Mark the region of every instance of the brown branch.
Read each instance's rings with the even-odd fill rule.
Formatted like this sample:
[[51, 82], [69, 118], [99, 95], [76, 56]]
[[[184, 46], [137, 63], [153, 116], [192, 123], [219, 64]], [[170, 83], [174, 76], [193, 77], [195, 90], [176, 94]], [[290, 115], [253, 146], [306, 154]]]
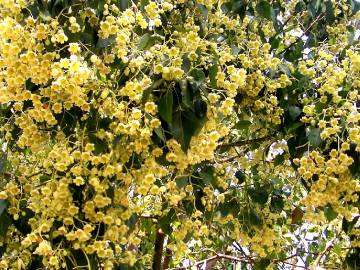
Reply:
[[156, 237], [154, 249], [155, 250], [153, 258], [153, 262], [152, 269], [155, 270], [162, 270], [162, 260], [163, 250], [165, 235], [160, 228], [159, 228], [156, 233]]
[[165, 270], [169, 268], [169, 266], [172, 256], [172, 251], [168, 248], [166, 248], [165, 255], [163, 263], [163, 265], [162, 269]]
[[216, 255], [211, 257], [207, 259], [199, 261], [192, 265], [185, 267], [180, 267], [169, 269], [167, 270], [184, 270], [189, 269], [195, 266], [196, 267], [203, 267], [202, 269], [208, 270], [209, 269], [218, 261], [222, 259], [239, 262], [248, 263], [252, 264], [253, 262], [254, 261], [246, 260], [236, 257], [232, 256], [223, 254], [218, 254]]

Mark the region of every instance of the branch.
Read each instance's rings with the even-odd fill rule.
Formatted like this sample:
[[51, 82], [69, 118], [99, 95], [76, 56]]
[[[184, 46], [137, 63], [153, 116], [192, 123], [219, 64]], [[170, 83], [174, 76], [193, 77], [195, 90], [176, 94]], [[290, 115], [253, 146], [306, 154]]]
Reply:
[[218, 144], [218, 148], [221, 147], [227, 147], [242, 146], [258, 142], [261, 142], [271, 138], [276, 134], [272, 134], [264, 137], [258, 138], [257, 138], [249, 140], [244, 140], [236, 141], [231, 143], [227, 143], [219, 145]]
[[199, 261], [192, 265], [184, 267], [181, 267], [169, 269], [167, 270], [184, 270], [189, 269], [195, 266], [196, 267], [202, 267], [202, 269], [207, 270], [215, 264], [218, 260], [222, 259], [239, 262], [248, 263], [252, 264], [254, 262], [252, 261], [246, 260], [236, 257], [228, 255], [222, 254], [218, 254], [216, 255], [211, 257], [207, 259]]
[[298, 254], [296, 253], [294, 254], [289, 256], [283, 259], [276, 259], [275, 258], [274, 263], [284, 262], [288, 260], [298, 256]]
[[321, 261], [321, 260], [326, 254], [327, 253], [332, 249], [334, 245], [333, 244], [335, 240], [334, 238], [333, 240], [328, 243], [324, 250], [320, 253], [319, 254], [313, 263], [314, 268], [315, 267], [319, 266], [319, 264]]
[[166, 248], [164, 262], [163, 260], [163, 265], [162, 269], [165, 270], [169, 268], [169, 266], [172, 256], [172, 251], [168, 248]]
[[285, 52], [294, 45], [301, 40], [304, 35], [308, 33], [315, 24], [316, 22], [322, 18], [324, 17], [319, 15], [309, 26], [295, 41], [286, 47], [281, 51], [278, 53], [279, 55]]
[[162, 270], [161, 265], [162, 260], [163, 250], [165, 235], [162, 231], [161, 229], [158, 229], [156, 233], [156, 237], [155, 244], [154, 248], [155, 250], [153, 258], [153, 262], [152, 269], [155, 270]]
[[234, 248], [235, 246], [235, 249], [241, 253], [242, 253], [243, 256], [247, 258], [251, 261], [252, 259], [252, 261], [254, 260], [250, 257], [252, 256], [247, 255], [241, 246], [238, 242], [234, 242], [233, 245]]
[[[218, 149], [220, 147], [235, 147], [242, 146], [254, 143], [262, 142], [274, 137], [275, 135], [275, 133], [264, 137], [252, 139], [250, 140], [243, 140], [230, 143], [229, 143], [218, 145]], [[243, 154], [243, 152], [241, 152], [236, 155], [222, 160], [219, 160], [218, 163], [223, 163], [230, 162], [234, 160]]]

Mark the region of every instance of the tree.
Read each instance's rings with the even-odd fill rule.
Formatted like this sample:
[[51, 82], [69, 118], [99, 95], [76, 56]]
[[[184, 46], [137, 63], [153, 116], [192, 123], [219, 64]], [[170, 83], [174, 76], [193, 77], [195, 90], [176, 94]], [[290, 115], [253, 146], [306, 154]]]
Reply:
[[181, 267], [191, 264], [203, 269], [217, 268], [240, 269], [284, 269], [290, 266], [336, 269], [358, 269], [360, 248], [359, 207], [360, 140], [358, 90], [360, 86], [359, 19], [360, 2], [353, 0], [330, 1], [306, 0], [175, 0], [153, 1], [146, 0], [88, 1], [52, 0], [46, 1], [0, 0], [0, 103], [2, 152], [0, 162], [0, 268], [11, 269], [161, 269]]

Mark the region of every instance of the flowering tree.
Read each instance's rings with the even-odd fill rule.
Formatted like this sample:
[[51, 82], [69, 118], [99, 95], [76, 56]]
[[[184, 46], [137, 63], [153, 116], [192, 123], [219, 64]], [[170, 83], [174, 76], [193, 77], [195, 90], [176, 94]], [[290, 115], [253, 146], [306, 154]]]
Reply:
[[360, 87], [359, 16], [360, 2], [353, 0], [155, 0], [92, 0], [0, 0], [0, 109], [1, 128], [0, 181], [0, 269], [167, 269], [192, 265], [204, 269], [217, 268], [240, 269], [285, 269], [290, 266], [336, 269], [359, 269], [360, 246], [359, 209], [360, 140], [358, 91]]

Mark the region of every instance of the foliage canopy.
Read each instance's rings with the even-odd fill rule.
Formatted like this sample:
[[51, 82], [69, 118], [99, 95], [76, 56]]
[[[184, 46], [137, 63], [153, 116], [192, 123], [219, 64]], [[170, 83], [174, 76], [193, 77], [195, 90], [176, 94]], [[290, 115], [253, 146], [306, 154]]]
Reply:
[[[242, 269], [283, 269], [292, 265], [341, 269], [359, 269], [360, 261], [359, 195], [360, 191], [360, 118], [359, 105], [360, 71], [359, 34], [360, 2], [353, 0], [160, 0], [155, 1], [143, 0], [50, 0], [46, 1], [0, 0], [0, 129], [2, 150], [0, 157], [0, 269], [74, 269], [82, 267], [90, 269], [156, 269], [177, 267], [187, 262], [196, 262], [220, 253], [240, 262]], [[211, 264], [221, 263], [220, 255]]]

